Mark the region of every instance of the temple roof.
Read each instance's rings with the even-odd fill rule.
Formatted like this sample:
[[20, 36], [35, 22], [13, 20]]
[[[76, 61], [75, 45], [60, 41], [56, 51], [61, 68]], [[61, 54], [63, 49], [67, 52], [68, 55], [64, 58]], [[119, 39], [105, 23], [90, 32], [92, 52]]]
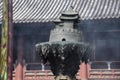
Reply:
[[[69, 9], [70, 7], [71, 6], [72, 6], [74, 11], [78, 11], [81, 20], [96, 19], [113, 18], [119, 18], [120, 16], [120, 0], [13, 0], [13, 19], [14, 23], [18, 23], [35, 22], [45, 22], [52, 21], [59, 18], [61, 14], [61, 12], [62, 12]], [[2, 0], [0, 0], [0, 23], [2, 19]]]

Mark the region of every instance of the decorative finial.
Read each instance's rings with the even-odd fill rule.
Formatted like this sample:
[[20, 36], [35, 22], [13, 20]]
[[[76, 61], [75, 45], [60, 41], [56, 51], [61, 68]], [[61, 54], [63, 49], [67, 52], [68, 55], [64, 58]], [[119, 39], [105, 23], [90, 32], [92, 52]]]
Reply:
[[69, 6], [68, 10], [64, 11], [61, 16], [60, 19], [63, 20], [74, 21], [78, 20], [79, 16], [77, 12], [73, 10], [73, 6]]
[[69, 8], [73, 10], [75, 8], [73, 6], [69, 6], [71, 7]]
[[73, 11], [74, 7], [73, 6], [69, 6], [67, 10], [68, 11]]

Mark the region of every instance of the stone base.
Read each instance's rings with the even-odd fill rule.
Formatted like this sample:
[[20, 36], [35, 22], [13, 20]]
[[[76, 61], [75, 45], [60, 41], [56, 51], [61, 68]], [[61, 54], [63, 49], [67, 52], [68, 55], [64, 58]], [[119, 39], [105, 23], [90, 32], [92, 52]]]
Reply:
[[74, 77], [75, 78], [71, 78], [68, 76], [62, 76], [64, 75], [55, 77], [55, 80], [78, 80]]

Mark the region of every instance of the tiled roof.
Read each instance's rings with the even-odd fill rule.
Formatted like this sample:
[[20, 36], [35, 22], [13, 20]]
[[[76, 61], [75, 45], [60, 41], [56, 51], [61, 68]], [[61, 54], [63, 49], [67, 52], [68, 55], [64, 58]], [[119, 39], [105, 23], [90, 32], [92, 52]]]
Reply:
[[[19, 23], [24, 22], [22, 23], [29, 22], [44, 22], [53, 21], [55, 19], [59, 18], [59, 17], [61, 13], [62, 12], [66, 10], [71, 6], [73, 6], [73, 10], [78, 11], [80, 16], [81, 20], [96, 19], [107, 18], [119, 18], [120, 16], [120, 0], [13, 0], [13, 20], [15, 23]], [[2, 13], [2, 7], [1, 9], [2, 4], [2, 0], [0, 0], [0, 21], [1, 23]]]

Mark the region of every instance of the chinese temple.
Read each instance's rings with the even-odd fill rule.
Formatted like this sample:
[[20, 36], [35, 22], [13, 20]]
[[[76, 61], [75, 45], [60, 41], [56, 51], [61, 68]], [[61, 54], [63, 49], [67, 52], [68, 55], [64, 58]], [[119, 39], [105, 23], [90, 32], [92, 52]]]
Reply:
[[[12, 59], [11, 65], [12, 65], [10, 72], [12, 75], [12, 80], [54, 80], [54, 77], [50, 69], [49, 63], [43, 64], [43, 62], [40, 58], [40, 57], [36, 52], [35, 45], [39, 42], [45, 42], [49, 41], [50, 31], [50, 30], [54, 28], [55, 24], [54, 25], [53, 21], [58, 19], [61, 15], [61, 13], [67, 10], [72, 6], [74, 11], [77, 11], [80, 17], [78, 23], [78, 30], [82, 31], [84, 36], [84, 40], [82, 41], [89, 43], [92, 47], [92, 53], [88, 62], [89, 63], [83, 63], [79, 65], [80, 69], [77, 73], [76, 76], [78, 80], [120, 80], [120, 0], [9, 0], [13, 2], [11, 4], [12, 13], [11, 11], [13, 25], [9, 26], [11, 27], [13, 31], [9, 34], [12, 35], [11, 40], [12, 44], [8, 44], [13, 46], [8, 50], [11, 51], [13, 56], [9, 58]], [[3, 2], [4, 1], [0, 0], [0, 33], [2, 30], [1, 27], [3, 22], [2, 21], [2, 8]], [[1, 34], [2, 36], [1, 32], [0, 35], [0, 39], [2, 39]]]

